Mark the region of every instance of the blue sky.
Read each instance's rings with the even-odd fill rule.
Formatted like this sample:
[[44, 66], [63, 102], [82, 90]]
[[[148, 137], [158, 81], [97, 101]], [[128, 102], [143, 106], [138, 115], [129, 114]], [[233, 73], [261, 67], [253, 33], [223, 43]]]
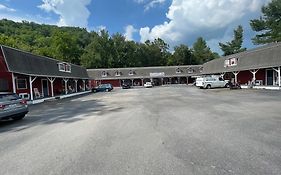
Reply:
[[0, 0], [0, 19], [4, 18], [19, 21], [25, 20], [39, 23], [52, 24], [62, 26], [76, 26], [86, 28], [90, 31], [93, 30], [97, 31], [101, 29], [107, 29], [111, 34], [118, 32], [124, 34], [128, 40], [134, 40], [138, 42], [143, 42], [148, 39], [152, 40], [159, 37], [163, 39], [172, 47], [181, 44], [186, 44], [191, 47], [194, 41], [201, 36], [205, 39], [212, 50], [221, 53], [217, 42], [225, 42], [232, 39], [233, 29], [239, 25], [243, 25], [245, 31], [244, 36], [244, 46], [248, 48], [256, 47], [252, 44], [251, 39], [255, 34], [251, 29], [249, 25], [249, 20], [257, 18], [261, 15], [260, 7], [271, 0]]

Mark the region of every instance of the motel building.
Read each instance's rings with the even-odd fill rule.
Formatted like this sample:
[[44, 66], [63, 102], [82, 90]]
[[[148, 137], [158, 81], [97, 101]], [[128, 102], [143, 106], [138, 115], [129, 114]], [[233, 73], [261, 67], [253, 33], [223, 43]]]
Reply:
[[228, 56], [213, 60], [204, 64], [203, 67], [203, 75], [214, 75], [212, 74], [222, 75], [226, 79], [230, 79], [234, 84], [235, 82], [240, 84], [242, 88], [270, 89], [275, 90], [281, 90], [281, 78], [280, 74], [281, 58], [281, 42], [277, 43], [274, 43], [254, 49]]
[[19, 96], [28, 100], [32, 103], [41, 102], [47, 99], [58, 98], [63, 98], [89, 92], [88, 90], [90, 90], [88, 85], [89, 79], [86, 69], [82, 67], [72, 64], [64, 62], [59, 61], [51, 58], [41, 56], [37, 56], [32, 54], [12, 48], [0, 45], [0, 91], [5, 92], [13, 92], [19, 94]]
[[165, 85], [170, 84], [189, 84], [194, 83], [197, 76], [202, 73], [203, 69], [202, 65], [193, 65], [191, 66], [174, 66], [152, 67], [146, 67], [124, 68], [100, 69], [88, 69], [88, 74], [91, 79], [93, 79], [92, 86], [96, 86], [100, 84], [110, 83], [115, 87], [121, 87], [123, 83], [129, 84], [132, 86], [143, 86], [147, 82], [153, 82], [157, 86]]

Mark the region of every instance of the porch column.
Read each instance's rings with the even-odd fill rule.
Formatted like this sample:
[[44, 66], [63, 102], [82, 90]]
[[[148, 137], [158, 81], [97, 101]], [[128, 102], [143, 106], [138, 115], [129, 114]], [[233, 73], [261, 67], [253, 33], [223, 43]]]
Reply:
[[67, 83], [69, 79], [64, 78], [63, 80], [65, 84], [65, 94], [68, 94], [68, 90]]
[[74, 80], [75, 82], [75, 91], [77, 94], [78, 90], [78, 80]]
[[233, 83], [237, 84], [237, 80], [238, 82], [237, 77], [239, 73], [239, 71], [234, 71], [236, 72], [231, 72], [234, 74], [235, 78], [235, 82]]
[[278, 69], [278, 86], [281, 87], [281, 71], [279, 66]]
[[87, 90], [86, 89], [86, 85], [85, 80], [81, 80], [83, 81], [83, 91]]
[[56, 78], [50, 78], [52, 77], [49, 78], [48, 76], [47, 78], [51, 84], [51, 96], [54, 97], [54, 89], [53, 84]]
[[256, 77], [256, 73], [257, 73], [259, 69], [255, 70], [250, 70], [250, 71], [253, 75], [252, 83], [255, 83]]
[[187, 81], [187, 86], [189, 83], [189, 76], [186, 77]]
[[15, 80], [14, 73], [12, 73], [12, 83], [13, 89], [13, 93], [16, 93], [16, 87]]
[[131, 79], [132, 83], [132, 86], [134, 86], [134, 81], [135, 80]]
[[278, 86], [281, 87], [281, 71], [279, 66], [278, 69], [273, 68], [273, 70], [275, 70], [278, 74]]
[[36, 79], [38, 77], [34, 77], [32, 80], [32, 76], [29, 76], [29, 83], [30, 87], [29, 85], [30, 89], [30, 100], [33, 101], [34, 99], [33, 92], [33, 88], [32, 84]]
[[224, 78], [225, 73], [223, 72], [219, 75], [223, 78]]

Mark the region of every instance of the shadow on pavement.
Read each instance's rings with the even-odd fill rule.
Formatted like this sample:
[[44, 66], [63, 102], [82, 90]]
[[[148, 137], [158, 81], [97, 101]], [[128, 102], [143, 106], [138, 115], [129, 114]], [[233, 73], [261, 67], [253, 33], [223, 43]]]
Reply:
[[45, 102], [41, 104], [33, 105], [29, 107], [29, 112], [24, 119], [20, 121], [6, 120], [0, 120], [0, 133], [10, 131], [15, 131], [15, 132], [24, 130], [34, 126], [43, 125], [47, 125], [59, 123], [71, 123], [86, 119], [87, 118], [95, 116], [102, 116], [109, 113], [121, 111], [124, 107], [115, 106], [107, 104], [101, 100], [96, 100], [89, 96], [89, 99], [85, 100], [82, 98], [74, 98], [59, 100]]

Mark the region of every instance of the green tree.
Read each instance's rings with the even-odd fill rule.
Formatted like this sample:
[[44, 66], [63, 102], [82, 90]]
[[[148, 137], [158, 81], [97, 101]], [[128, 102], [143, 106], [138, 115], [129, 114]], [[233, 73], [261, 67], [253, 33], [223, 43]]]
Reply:
[[96, 34], [94, 31], [92, 34], [92, 38], [90, 43], [85, 49], [83, 54], [81, 58], [82, 65], [88, 68], [110, 68], [114, 66], [114, 57], [113, 53], [114, 49], [113, 45], [113, 41], [110, 37], [107, 31], [103, 30], [99, 33], [101, 34]]
[[152, 42], [148, 40], [145, 43], [145, 44], [147, 48], [148, 49], [144, 49], [147, 50], [148, 55], [146, 55], [147, 57], [148, 65], [144, 65], [147, 66], [162, 66], [167, 65], [167, 62], [169, 54], [168, 52], [169, 46], [165, 41], [159, 38], [157, 38]]
[[191, 65], [192, 63], [192, 55], [191, 50], [188, 48], [189, 47], [183, 44], [179, 45], [181, 46], [177, 46], [174, 48], [174, 52], [169, 58], [168, 65]]
[[194, 42], [192, 52], [193, 58], [191, 62], [192, 66], [194, 64], [202, 64], [211, 60], [212, 60], [216, 58], [217, 54], [213, 53], [211, 50], [207, 45], [206, 41], [201, 37], [199, 37], [195, 43]]
[[243, 28], [240, 24], [234, 31], [234, 39], [230, 42], [226, 42], [226, 44], [220, 43], [219, 44], [219, 45], [221, 49], [224, 53], [223, 55], [225, 56], [237, 53], [242, 52], [246, 50], [246, 48], [242, 48], [243, 38]]
[[51, 40], [52, 41], [51, 48], [52, 52], [53, 50], [53, 57], [60, 60], [73, 63], [76, 64], [80, 64], [80, 61], [81, 51], [78, 46], [75, 37], [65, 32], [57, 31], [53, 36]]
[[279, 0], [272, 0], [271, 2], [264, 6], [263, 6], [261, 10], [263, 15], [258, 19], [251, 20], [250, 23], [252, 29], [256, 32], [258, 32], [258, 34], [252, 39], [254, 44], [264, 44], [273, 42], [277, 42], [281, 41], [281, 1]]

